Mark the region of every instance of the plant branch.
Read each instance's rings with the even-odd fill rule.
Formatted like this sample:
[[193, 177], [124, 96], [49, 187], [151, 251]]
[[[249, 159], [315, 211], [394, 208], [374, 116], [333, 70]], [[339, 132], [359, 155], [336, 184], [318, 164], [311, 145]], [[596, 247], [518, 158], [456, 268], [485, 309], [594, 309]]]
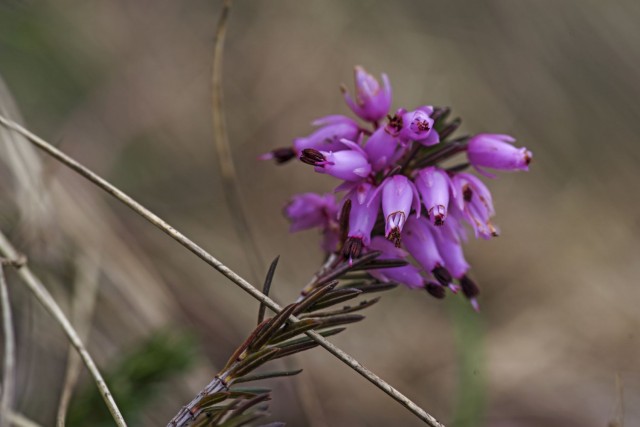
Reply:
[[0, 402], [0, 427], [6, 427], [8, 419], [7, 414], [11, 411], [13, 402], [15, 373], [15, 337], [10, 302], [4, 269], [4, 262], [0, 262], [0, 303], [2, 310], [2, 316], [4, 340], [4, 352], [3, 375], [2, 394]]
[[[100, 272], [96, 253], [87, 254], [83, 253], [78, 258], [76, 262], [77, 270], [77, 275], [74, 285], [74, 297], [72, 303], [72, 311], [71, 318], [78, 327], [78, 332], [82, 340], [86, 340], [90, 331], [91, 319], [95, 306], [98, 290]], [[66, 416], [73, 392], [81, 371], [81, 361], [73, 346], [69, 346], [65, 376], [63, 387], [59, 402], [57, 416], [57, 427], [66, 427]]]
[[11, 411], [7, 413], [7, 417], [10, 422], [12, 426], [21, 427], [41, 427], [40, 425], [21, 414]]
[[257, 281], [264, 264], [255, 240], [252, 235], [251, 228], [244, 208], [227, 132], [224, 110], [222, 81], [223, 69], [223, 56], [227, 25], [232, 0], [225, 0], [217, 27], [213, 51], [212, 80], [212, 119], [214, 140], [224, 193], [239, 240], [244, 248], [243, 252], [246, 254], [253, 281]]
[[[81, 175], [126, 205], [179, 243], [262, 303], [272, 310], [277, 313], [281, 311], [281, 307], [224, 264], [165, 221], [144, 207], [138, 202], [110, 183], [49, 143], [18, 124], [0, 115], [0, 124], [21, 134], [39, 148]], [[410, 411], [416, 416], [432, 427], [438, 427], [443, 426], [435, 418], [349, 355], [316, 332], [308, 330], [307, 335], [321, 346]], [[290, 320], [297, 321], [295, 317], [291, 315]], [[77, 338], [77, 333], [73, 335]]]
[[[41, 282], [31, 271], [26, 265], [18, 269], [18, 274], [37, 299], [62, 327], [70, 342], [77, 351], [94, 379], [105, 403], [118, 427], [126, 427], [126, 423], [93, 359], [87, 350], [79, 336], [59, 306], [45, 287]], [[0, 251], [4, 257], [11, 259], [18, 259], [19, 255], [17, 251], [2, 232], [0, 230]]]

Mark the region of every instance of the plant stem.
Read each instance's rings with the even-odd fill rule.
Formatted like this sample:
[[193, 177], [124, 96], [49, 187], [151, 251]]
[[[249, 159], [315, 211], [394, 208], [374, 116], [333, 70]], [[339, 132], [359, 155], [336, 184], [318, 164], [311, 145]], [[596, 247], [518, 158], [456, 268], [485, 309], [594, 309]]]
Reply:
[[[118, 427], [126, 427], [126, 423], [93, 359], [87, 350], [79, 336], [59, 306], [39, 279], [33, 274], [29, 268], [25, 265], [18, 269], [18, 274], [37, 299], [62, 327], [70, 342], [79, 354], [94, 379], [102, 397]], [[2, 232], [0, 230], [0, 251], [4, 257], [11, 259], [18, 259], [19, 255], [17, 251]]]
[[255, 239], [252, 235], [251, 228], [243, 204], [227, 132], [224, 112], [222, 83], [224, 42], [226, 35], [227, 24], [232, 0], [225, 0], [217, 27], [213, 51], [212, 80], [212, 119], [214, 140], [224, 193], [239, 240], [244, 248], [243, 252], [247, 257], [249, 267], [253, 280], [257, 281], [263, 268], [263, 262]]
[[5, 427], [8, 423], [8, 414], [12, 408], [14, 392], [15, 366], [15, 337], [10, 302], [4, 269], [4, 263], [0, 261], [0, 303], [2, 310], [2, 316], [4, 340], [4, 353], [3, 374], [2, 395], [0, 401], [0, 427]]

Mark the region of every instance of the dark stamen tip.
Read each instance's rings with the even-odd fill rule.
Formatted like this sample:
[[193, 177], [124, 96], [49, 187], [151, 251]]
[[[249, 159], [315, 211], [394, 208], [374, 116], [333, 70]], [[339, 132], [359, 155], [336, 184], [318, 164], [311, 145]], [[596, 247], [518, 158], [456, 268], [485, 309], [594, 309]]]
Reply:
[[475, 298], [480, 292], [478, 287], [475, 282], [471, 280], [468, 276], [464, 275], [460, 280], [460, 286], [461, 284], [463, 294], [469, 299]]
[[452, 281], [452, 277], [449, 271], [445, 268], [441, 266], [436, 266], [432, 271], [432, 273], [439, 283], [444, 286], [448, 286]]
[[320, 163], [326, 160], [323, 154], [319, 151], [311, 148], [303, 149], [301, 154], [300, 159], [303, 163], [311, 165], [316, 166]]
[[352, 265], [354, 259], [359, 258], [361, 254], [363, 246], [362, 238], [353, 237], [349, 237], [345, 242], [342, 253], [344, 258], [349, 260], [349, 265]]
[[393, 242], [396, 248], [400, 248], [401, 246], [401, 235], [400, 231], [397, 227], [392, 229], [387, 238], [389, 241]]
[[276, 149], [271, 152], [272, 157], [277, 164], [282, 164], [287, 162], [297, 156], [295, 152], [292, 148], [286, 147], [284, 148], [280, 148]]
[[465, 202], [470, 202], [472, 199], [473, 195], [473, 191], [469, 185], [468, 184], [464, 186], [463, 191], [463, 198]]
[[445, 288], [439, 284], [431, 282], [430, 282], [426, 284], [425, 289], [430, 295], [437, 299], [441, 299], [445, 298], [446, 293], [445, 292]]

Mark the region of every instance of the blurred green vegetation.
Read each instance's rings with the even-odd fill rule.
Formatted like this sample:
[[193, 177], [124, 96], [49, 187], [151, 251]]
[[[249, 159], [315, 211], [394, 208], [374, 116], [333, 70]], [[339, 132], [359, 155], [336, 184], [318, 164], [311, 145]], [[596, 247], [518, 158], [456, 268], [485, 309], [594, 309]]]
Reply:
[[[167, 382], [174, 376], [185, 372], [194, 364], [196, 353], [196, 343], [192, 336], [174, 332], [162, 331], [155, 333], [103, 371], [104, 378], [125, 418], [132, 425], [139, 424], [139, 417], [144, 407], [168, 387]], [[88, 426], [105, 427], [113, 425], [113, 420], [94, 384], [88, 378], [85, 384], [74, 397], [68, 413], [68, 426]]]
[[40, 111], [48, 123], [55, 123], [67, 116], [74, 109], [81, 105], [91, 89], [100, 85], [102, 77], [108, 72], [107, 61], [94, 62], [92, 56], [81, 51], [92, 47], [78, 42], [80, 35], [75, 23], [50, 4], [45, 2], [31, 5], [26, 2], [14, 2], [17, 6], [0, 5], [0, 60], [2, 75], [9, 85], [24, 111]]
[[485, 337], [483, 320], [480, 314], [473, 311], [466, 300], [459, 298], [448, 298], [446, 303], [449, 309], [456, 346], [457, 358], [458, 379], [454, 401], [454, 406], [452, 427], [477, 427], [485, 425], [484, 419], [487, 397], [487, 386], [485, 378], [486, 367], [485, 352]]

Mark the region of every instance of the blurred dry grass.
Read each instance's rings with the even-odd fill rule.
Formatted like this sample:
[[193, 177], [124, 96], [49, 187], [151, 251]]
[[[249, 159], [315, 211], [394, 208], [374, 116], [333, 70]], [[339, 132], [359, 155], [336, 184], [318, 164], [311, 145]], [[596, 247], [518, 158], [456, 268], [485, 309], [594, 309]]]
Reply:
[[[487, 392], [486, 426], [604, 426], [614, 417], [617, 398], [615, 374], [624, 381], [625, 425], [640, 424], [640, 347], [637, 279], [640, 275], [639, 121], [640, 3], [631, 0], [618, 2], [578, 1], [397, 2], [293, 1], [253, 2], [238, 0], [232, 11], [225, 62], [225, 99], [233, 152], [256, 240], [265, 259], [282, 254], [276, 285], [278, 298], [290, 300], [321, 259], [314, 234], [289, 235], [279, 209], [292, 192], [330, 189], [333, 183], [296, 164], [279, 168], [255, 161], [258, 154], [308, 132], [311, 119], [334, 112], [347, 113], [337, 90], [339, 82], [351, 83], [351, 66], [360, 63], [375, 73], [388, 72], [392, 82], [396, 106], [426, 103], [452, 106], [469, 132], [510, 132], [535, 153], [531, 173], [503, 176], [492, 183], [502, 235], [497, 241], [471, 243], [467, 251], [483, 291]], [[0, 1], [0, 70], [29, 127], [107, 177], [244, 275], [248, 274], [219, 182], [210, 130], [210, 56], [219, 4], [205, 1], [44, 1]], [[170, 325], [194, 332], [202, 345], [199, 366], [174, 381], [144, 415], [143, 425], [160, 425], [207, 380], [255, 321], [256, 303], [166, 237], [74, 175], [49, 160], [36, 156], [42, 176], [48, 205], [41, 216], [19, 197], [8, 167], [2, 166], [0, 223], [40, 268], [60, 302], [71, 301], [70, 271], [79, 253], [94, 250], [101, 254], [100, 289], [89, 347], [105, 365], [153, 330]], [[334, 341], [445, 422], [451, 420], [455, 395], [457, 359], [449, 309], [421, 293], [396, 290], [370, 311], [368, 320]], [[48, 426], [53, 421], [65, 364], [66, 346], [63, 334], [9, 277], [19, 324], [19, 410]], [[329, 426], [419, 425], [409, 414], [320, 349], [298, 360], [314, 386]], [[274, 418], [305, 425], [291, 380], [275, 383]]]

